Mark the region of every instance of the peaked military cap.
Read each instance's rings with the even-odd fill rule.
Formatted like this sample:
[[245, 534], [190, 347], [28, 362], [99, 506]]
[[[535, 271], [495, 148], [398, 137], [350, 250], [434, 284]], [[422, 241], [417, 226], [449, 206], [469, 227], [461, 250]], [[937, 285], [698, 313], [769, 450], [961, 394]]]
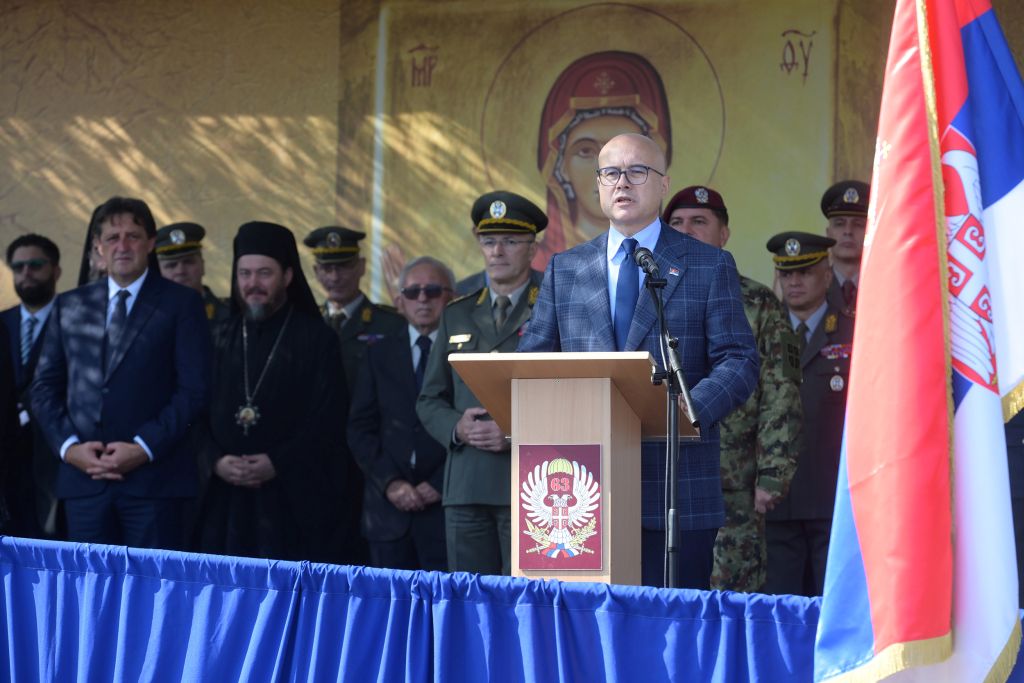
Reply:
[[728, 215], [726, 206], [720, 193], [705, 186], [696, 185], [684, 188], [676, 193], [668, 202], [662, 216], [664, 222], [669, 222], [674, 211], [683, 208], [696, 208], [722, 212], [725, 214], [725, 222], [728, 223]]
[[202, 247], [201, 241], [205, 237], [206, 231], [200, 224], [189, 222], [180, 222], [167, 225], [157, 230], [155, 251], [158, 259], [169, 259], [200, 251]]
[[777, 234], [767, 241], [767, 249], [772, 253], [776, 269], [781, 270], [795, 270], [811, 266], [827, 258], [828, 254], [828, 249], [836, 243], [833, 239], [820, 235], [804, 232], [790, 231]]
[[852, 180], [844, 180], [833, 185], [824, 192], [821, 201], [821, 209], [826, 218], [830, 218], [834, 216], [866, 216], [868, 212], [870, 186], [862, 181]]
[[322, 264], [347, 262], [359, 257], [359, 241], [367, 236], [363, 232], [339, 226], [325, 226], [312, 231], [303, 241], [306, 246], [311, 248], [317, 262]]
[[477, 234], [498, 233], [509, 233], [536, 234], [547, 227], [548, 219], [544, 212], [529, 200], [517, 194], [505, 191], [495, 191], [483, 195], [474, 202], [471, 212], [474, 229]]

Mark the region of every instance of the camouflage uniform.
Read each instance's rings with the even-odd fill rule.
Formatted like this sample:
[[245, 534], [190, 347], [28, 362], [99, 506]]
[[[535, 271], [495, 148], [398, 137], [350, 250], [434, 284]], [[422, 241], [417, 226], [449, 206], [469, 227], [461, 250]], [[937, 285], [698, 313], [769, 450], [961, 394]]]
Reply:
[[764, 516], [756, 513], [754, 507], [755, 487], [781, 496], [785, 494], [796, 468], [802, 415], [799, 387], [801, 375], [799, 342], [786, 320], [782, 304], [768, 288], [741, 275], [741, 290], [745, 312], [757, 342], [761, 361], [760, 379], [757, 389], [747, 402], [726, 417], [721, 424], [721, 478], [726, 510], [726, 523], [719, 531], [714, 549], [714, 563], [711, 578], [711, 589], [757, 592], [766, 580], [767, 557]]

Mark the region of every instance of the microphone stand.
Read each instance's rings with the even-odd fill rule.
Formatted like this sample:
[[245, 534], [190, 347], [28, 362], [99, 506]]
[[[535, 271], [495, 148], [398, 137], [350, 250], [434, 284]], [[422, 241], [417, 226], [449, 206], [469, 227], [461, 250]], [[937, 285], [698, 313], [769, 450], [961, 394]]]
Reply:
[[653, 277], [647, 271], [644, 285], [650, 294], [658, 316], [660, 331], [660, 347], [663, 370], [652, 373], [652, 381], [655, 385], [666, 384], [667, 419], [665, 493], [666, 506], [665, 515], [665, 546], [663, 572], [666, 588], [678, 588], [681, 584], [677, 559], [680, 553], [681, 536], [677, 518], [678, 498], [677, 470], [680, 444], [678, 426], [680, 400], [687, 419], [694, 428], [700, 428], [682, 369], [678, 351], [678, 339], [670, 336], [665, 316], [662, 291], [668, 282], [663, 278]]

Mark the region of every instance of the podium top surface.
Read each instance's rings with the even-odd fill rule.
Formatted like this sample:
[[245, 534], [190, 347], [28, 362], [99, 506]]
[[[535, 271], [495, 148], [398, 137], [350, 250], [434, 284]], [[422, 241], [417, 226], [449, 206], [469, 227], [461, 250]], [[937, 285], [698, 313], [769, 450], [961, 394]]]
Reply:
[[[666, 435], [666, 387], [651, 384], [651, 375], [656, 366], [650, 353], [641, 352], [530, 353], [455, 353], [448, 356], [451, 365], [506, 434], [511, 433], [512, 413], [511, 383], [513, 379], [577, 379], [610, 378], [641, 421], [641, 435], [645, 440], [664, 439]], [[688, 441], [699, 438], [680, 410], [680, 428], [681, 440]]]

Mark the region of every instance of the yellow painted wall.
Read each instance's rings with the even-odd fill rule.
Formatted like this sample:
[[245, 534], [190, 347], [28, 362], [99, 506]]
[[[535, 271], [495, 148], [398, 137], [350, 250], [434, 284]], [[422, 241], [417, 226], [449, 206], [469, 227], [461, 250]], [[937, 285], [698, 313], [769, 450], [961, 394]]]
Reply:
[[[706, 73], [673, 65], [676, 54], [694, 55], [663, 36], [648, 46], [673, 104], [674, 187], [709, 180], [726, 195], [733, 218], [733, 249], [742, 271], [761, 280], [771, 279], [763, 238], [783, 228], [821, 229], [817, 204], [823, 187], [837, 178], [869, 175], [892, 0], [694, 0], [635, 4], [526, 0], [516, 2], [336, 0], [205, 2], [35, 0], [0, 5], [0, 242], [4, 247], [20, 232], [37, 231], [55, 238], [64, 253], [63, 290], [75, 283], [87, 219], [94, 206], [114, 193], [148, 200], [159, 223], [191, 219], [208, 226], [208, 282], [221, 294], [227, 293], [232, 234], [240, 223], [256, 218], [282, 222], [301, 236], [316, 226], [339, 221], [360, 229], [380, 228], [369, 255], [374, 264], [385, 247], [400, 245], [408, 255], [429, 252], [449, 260], [460, 276], [480, 267], [469, 232], [468, 206], [476, 195], [500, 184], [542, 201], [545, 187], [534, 163], [540, 106], [554, 75], [579, 53], [642, 45], [623, 18], [658, 15], [683, 28], [707, 54], [725, 97], [726, 133], [718, 165], [708, 178], [708, 114]], [[378, 52], [384, 56], [382, 203], [376, 222], [372, 213]], [[809, 77], [781, 69], [785, 29], [816, 32]], [[1024, 54], [1024, 8], [1014, 0], [996, 0], [995, 6], [1015, 55]], [[413, 48], [439, 46], [431, 91], [409, 85]], [[487, 120], [481, 98], [499, 74], [511, 85], [496, 92]], [[9, 273], [0, 266], [0, 307], [15, 303]], [[364, 285], [381, 290], [378, 266]], [[506, 58], [516, 67], [498, 74]], [[621, 20], [601, 22], [602, 12]]]

